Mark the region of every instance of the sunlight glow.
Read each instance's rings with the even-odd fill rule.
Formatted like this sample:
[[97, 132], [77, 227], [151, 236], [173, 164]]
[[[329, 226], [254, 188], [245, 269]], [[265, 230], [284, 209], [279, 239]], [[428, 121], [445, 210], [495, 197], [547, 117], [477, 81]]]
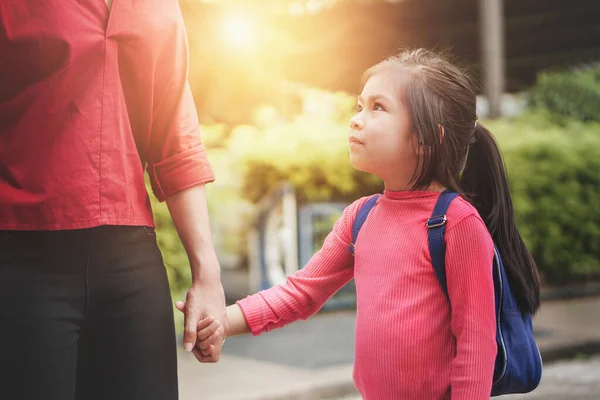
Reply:
[[249, 17], [241, 15], [228, 15], [223, 21], [223, 32], [226, 41], [232, 45], [239, 48], [246, 48], [253, 44], [255, 40], [255, 26], [253, 22]]
[[306, 3], [306, 10], [310, 13], [316, 13], [320, 11], [322, 6], [321, 2], [316, 0], [311, 0]]
[[290, 15], [295, 16], [299, 16], [303, 14], [304, 12], [304, 7], [302, 3], [298, 2], [295, 2], [290, 5], [289, 10]]

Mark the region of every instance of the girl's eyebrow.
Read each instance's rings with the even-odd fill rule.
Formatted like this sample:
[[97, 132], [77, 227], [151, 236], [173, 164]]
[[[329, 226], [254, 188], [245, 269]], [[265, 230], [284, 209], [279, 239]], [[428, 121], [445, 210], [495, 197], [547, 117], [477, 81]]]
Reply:
[[[372, 101], [383, 100], [389, 102], [391, 102], [391, 100], [386, 96], [382, 94], [378, 93], [371, 96], [368, 96], [366, 97]], [[362, 96], [360, 94], [358, 97], [358, 101], [360, 102], [364, 102], [364, 100]]]

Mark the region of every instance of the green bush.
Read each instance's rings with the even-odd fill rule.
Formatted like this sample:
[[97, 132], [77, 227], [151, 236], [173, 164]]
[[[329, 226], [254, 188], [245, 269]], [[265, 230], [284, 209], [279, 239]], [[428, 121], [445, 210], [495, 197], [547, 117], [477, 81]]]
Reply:
[[299, 203], [322, 201], [343, 202], [350, 202], [361, 196], [382, 190], [381, 181], [376, 177], [354, 170], [349, 164], [348, 133], [348, 124], [357, 100], [348, 95], [306, 91], [304, 100], [308, 110], [291, 121], [280, 121], [275, 118], [260, 127], [243, 126], [235, 128], [232, 132], [230, 150], [240, 161], [242, 169], [242, 196], [252, 203], [256, 203], [283, 181], [290, 181], [296, 188]]
[[548, 111], [550, 116], [558, 122], [562, 122], [563, 118], [572, 118], [585, 122], [600, 121], [600, 67], [585, 70], [561, 72], [543, 72], [538, 75], [537, 81], [531, 92], [531, 103], [533, 107], [544, 109]]
[[[160, 249], [163, 256], [163, 260], [167, 271], [172, 295], [175, 300], [183, 299], [191, 281], [191, 272], [187, 256], [177, 234], [171, 219], [166, 203], [159, 203], [154, 196], [150, 194], [150, 197], [156, 226], [157, 240]], [[147, 184], [148, 192], [152, 193], [149, 184]]]
[[518, 227], [547, 282], [554, 284], [580, 281], [591, 278], [600, 278], [600, 137], [598, 133], [600, 125], [571, 123], [561, 127], [549, 124], [543, 115], [528, 114], [515, 121], [496, 121], [486, 123], [498, 139], [502, 149], [510, 180]]

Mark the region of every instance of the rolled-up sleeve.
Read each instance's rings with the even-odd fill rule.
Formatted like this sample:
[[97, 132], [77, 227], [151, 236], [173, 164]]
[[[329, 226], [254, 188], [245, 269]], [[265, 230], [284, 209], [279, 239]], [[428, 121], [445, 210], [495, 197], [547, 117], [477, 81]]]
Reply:
[[148, 152], [148, 164], [147, 169], [154, 193], [160, 202], [189, 187], [214, 181], [215, 177], [207, 157], [206, 151], [201, 141], [197, 112], [188, 80], [189, 58], [187, 37], [181, 12], [172, 27], [168, 43], [162, 50], [156, 66], [154, 88], [155, 97], [154, 102], [155, 108], [151, 128]]

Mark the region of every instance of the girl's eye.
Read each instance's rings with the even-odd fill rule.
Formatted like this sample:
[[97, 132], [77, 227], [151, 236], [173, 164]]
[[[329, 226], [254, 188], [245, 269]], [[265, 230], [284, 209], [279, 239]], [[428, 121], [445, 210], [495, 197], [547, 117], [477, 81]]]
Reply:
[[375, 103], [373, 109], [376, 111], [384, 111], [384, 110], [383, 106], [379, 103]]
[[357, 114], [358, 113], [362, 111], [362, 107], [361, 105], [357, 105], [356, 110]]

